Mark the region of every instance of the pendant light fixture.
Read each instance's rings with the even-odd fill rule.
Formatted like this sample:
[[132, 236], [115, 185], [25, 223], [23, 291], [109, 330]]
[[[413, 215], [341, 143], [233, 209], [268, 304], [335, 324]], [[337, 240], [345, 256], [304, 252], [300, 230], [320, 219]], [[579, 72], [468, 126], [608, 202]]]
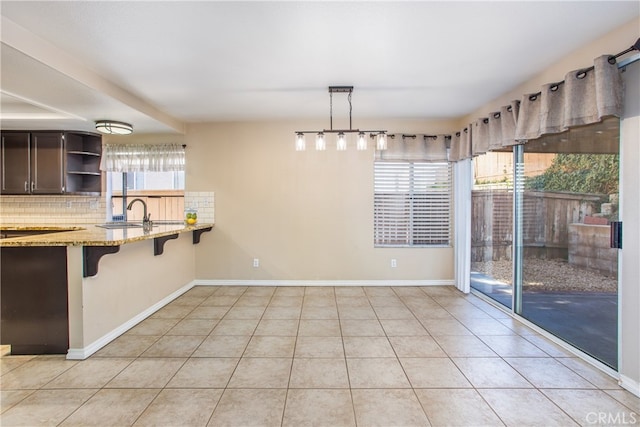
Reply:
[[[321, 151], [326, 150], [327, 140], [327, 135], [336, 134], [336, 149], [339, 151], [346, 151], [349, 139], [348, 136], [352, 134], [356, 135], [356, 146], [357, 150], [367, 150], [367, 136], [376, 140], [376, 150], [386, 150], [387, 146], [386, 141], [387, 130], [361, 130], [352, 128], [352, 99], [353, 86], [329, 86], [330, 104], [330, 128], [321, 130], [311, 131], [295, 131], [295, 147], [296, 151], [304, 151], [306, 148], [306, 134], [315, 134], [315, 146], [317, 151]], [[349, 129], [333, 129], [333, 93], [346, 93], [349, 105]]]
[[130, 124], [122, 122], [109, 120], [100, 120], [95, 122], [95, 128], [100, 132], [105, 134], [128, 135], [133, 132], [133, 126]]

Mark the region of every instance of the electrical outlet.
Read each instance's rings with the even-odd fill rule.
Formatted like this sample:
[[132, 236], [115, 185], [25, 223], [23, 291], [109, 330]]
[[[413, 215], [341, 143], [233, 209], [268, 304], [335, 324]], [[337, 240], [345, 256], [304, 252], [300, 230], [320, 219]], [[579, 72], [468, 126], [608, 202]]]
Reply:
[[397, 266], [397, 260], [395, 259], [391, 259], [391, 266], [392, 268], [396, 268]]
[[254, 258], [253, 261], [253, 266], [254, 268], [258, 268], [260, 266], [260, 262], [258, 258]]
[[98, 202], [95, 200], [91, 200], [89, 203], [89, 208], [92, 210], [97, 210], [98, 208]]
[[66, 207], [67, 209], [72, 208], [72, 202], [70, 201], [66, 201]]

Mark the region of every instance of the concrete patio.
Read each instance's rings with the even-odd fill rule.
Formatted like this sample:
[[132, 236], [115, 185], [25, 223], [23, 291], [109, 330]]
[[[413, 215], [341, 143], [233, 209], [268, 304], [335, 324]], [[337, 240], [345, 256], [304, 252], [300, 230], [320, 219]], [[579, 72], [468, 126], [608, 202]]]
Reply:
[[[546, 292], [542, 291], [530, 292], [524, 291], [521, 316], [611, 367], [617, 369], [617, 325], [618, 306], [616, 293], [574, 292]], [[509, 308], [512, 308], [512, 287], [481, 273], [471, 272], [471, 287]]]

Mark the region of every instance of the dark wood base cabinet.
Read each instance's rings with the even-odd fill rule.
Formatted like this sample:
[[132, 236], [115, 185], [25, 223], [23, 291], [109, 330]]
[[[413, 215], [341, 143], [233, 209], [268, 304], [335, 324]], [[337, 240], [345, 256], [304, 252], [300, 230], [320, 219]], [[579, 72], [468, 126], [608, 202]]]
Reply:
[[12, 354], [66, 354], [69, 347], [67, 268], [67, 247], [2, 247], [0, 254], [0, 294], [1, 300], [0, 341], [2, 345], [10, 344]]

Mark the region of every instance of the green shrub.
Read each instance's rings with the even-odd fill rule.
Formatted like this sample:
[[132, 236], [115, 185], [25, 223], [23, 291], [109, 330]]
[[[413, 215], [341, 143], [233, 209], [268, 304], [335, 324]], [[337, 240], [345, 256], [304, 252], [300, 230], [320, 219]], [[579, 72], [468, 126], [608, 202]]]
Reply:
[[562, 191], [578, 193], [599, 194], [611, 194], [618, 193], [619, 167], [619, 156], [615, 154], [558, 154], [554, 159], [551, 165], [543, 174], [533, 177], [527, 178], [525, 182], [525, 188], [533, 190], [546, 191]]

